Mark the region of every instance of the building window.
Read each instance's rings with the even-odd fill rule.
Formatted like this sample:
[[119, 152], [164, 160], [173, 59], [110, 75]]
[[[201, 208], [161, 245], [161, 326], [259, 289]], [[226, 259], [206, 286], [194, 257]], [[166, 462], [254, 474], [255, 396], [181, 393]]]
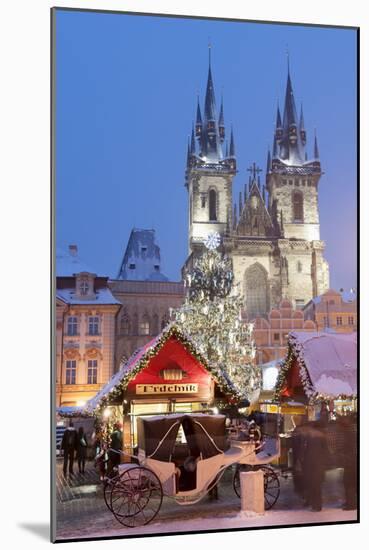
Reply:
[[129, 269], [134, 270], [136, 266], [134, 265], [136, 264], [132, 263], [130, 264], [129, 265]]
[[209, 220], [212, 221], [217, 221], [217, 198], [216, 191], [212, 188], [209, 192]]
[[305, 301], [303, 300], [305, 299], [296, 299], [296, 309], [301, 309], [299, 310], [303, 309]]
[[76, 384], [76, 360], [67, 360], [66, 363], [66, 383], [67, 385], [71, 385]]
[[168, 313], [165, 313], [162, 319], [161, 325], [161, 329], [163, 330], [169, 322], [169, 317]]
[[293, 180], [291, 179], [288, 181], [289, 185], [293, 185]]
[[120, 333], [123, 335], [129, 335], [130, 331], [130, 326], [129, 319], [127, 313], [123, 313], [122, 317], [121, 315], [120, 326]]
[[91, 335], [98, 335], [99, 333], [99, 317], [95, 316], [90, 316], [89, 319], [89, 325], [88, 334]]
[[285, 185], [287, 184], [287, 180], [286, 179], [282, 179], [282, 184]]
[[92, 359], [94, 360], [88, 360], [88, 372], [87, 383], [90, 384], [97, 384], [97, 375], [98, 363], [96, 359]]
[[298, 261], [297, 264], [297, 270], [300, 274], [302, 271], [302, 265], [301, 261]]
[[148, 316], [145, 315], [139, 325], [139, 334], [142, 335], [149, 335], [150, 333], [150, 324]]
[[296, 222], [303, 222], [303, 196], [301, 192], [294, 192], [293, 195], [292, 201], [293, 205], [293, 221]]
[[350, 325], [354, 325], [354, 319], [351, 315], [349, 318], [348, 316], [348, 324]]
[[337, 317], [336, 322], [337, 320], [337, 326], [341, 326], [342, 324], [342, 317]]
[[151, 334], [156, 335], [159, 333], [159, 318], [157, 314], [154, 314], [152, 318], [152, 325]]
[[328, 319], [325, 315], [323, 318], [323, 323], [325, 327], [328, 327]]
[[142, 246], [141, 248], [141, 252], [144, 253], [147, 251], [147, 246]]
[[274, 333], [273, 338], [275, 342], [279, 342], [280, 338], [279, 333]]
[[83, 295], [87, 295], [89, 290], [89, 285], [87, 281], [83, 280], [80, 284], [80, 294]]
[[74, 336], [78, 334], [78, 318], [75, 316], [69, 316], [67, 322], [67, 335], [70, 336]]
[[205, 208], [206, 204], [206, 197], [207, 196], [203, 195], [201, 197], [201, 207], [204, 208]]
[[161, 271], [160, 270], [160, 266], [158, 265], [154, 265], [154, 270], [157, 272]]

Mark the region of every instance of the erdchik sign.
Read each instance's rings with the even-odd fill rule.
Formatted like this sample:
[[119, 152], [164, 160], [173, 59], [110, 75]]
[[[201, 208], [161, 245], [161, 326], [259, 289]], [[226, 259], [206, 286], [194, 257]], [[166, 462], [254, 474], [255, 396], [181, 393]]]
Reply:
[[193, 394], [198, 392], [198, 383], [180, 384], [136, 384], [136, 394], [180, 394]]

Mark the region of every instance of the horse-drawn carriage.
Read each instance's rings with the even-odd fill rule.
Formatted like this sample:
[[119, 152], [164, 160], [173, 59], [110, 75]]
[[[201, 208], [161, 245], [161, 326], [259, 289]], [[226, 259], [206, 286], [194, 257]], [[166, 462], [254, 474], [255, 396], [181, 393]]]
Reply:
[[[253, 441], [228, 440], [226, 433], [225, 415], [192, 414], [178, 415], [170, 415], [138, 418], [138, 456], [134, 457], [135, 463], [124, 463], [119, 465], [117, 474], [105, 483], [104, 494], [106, 504], [119, 522], [128, 527], [135, 527], [147, 524], [155, 518], [162, 504], [163, 496], [172, 497], [180, 505], [194, 504], [202, 499], [219, 481], [227, 468], [236, 465], [233, 481], [234, 490], [240, 497], [240, 471], [262, 469], [264, 476], [265, 509], [274, 505], [278, 498], [280, 489], [278, 476], [269, 464], [279, 455], [279, 446], [271, 441], [260, 443]], [[183, 429], [186, 442], [185, 454], [178, 444], [178, 432]]]

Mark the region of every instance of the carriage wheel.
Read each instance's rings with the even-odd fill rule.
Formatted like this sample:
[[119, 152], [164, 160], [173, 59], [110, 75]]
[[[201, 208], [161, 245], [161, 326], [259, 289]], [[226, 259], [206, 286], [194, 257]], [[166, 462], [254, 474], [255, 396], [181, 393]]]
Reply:
[[[259, 469], [263, 470], [264, 478], [264, 507], [266, 511], [272, 508], [278, 499], [280, 492], [280, 484], [279, 479], [272, 467], [266, 466], [261, 466]], [[239, 465], [236, 470], [233, 481], [233, 486], [236, 494], [239, 498], [241, 496], [240, 481], [240, 472], [251, 471], [255, 469], [251, 466], [245, 465], [241, 466]]]
[[105, 503], [108, 508], [111, 512], [113, 511], [111, 507], [111, 495], [112, 489], [114, 482], [118, 479], [119, 475], [116, 475], [116, 476], [112, 478], [108, 478], [104, 480], [104, 485], [103, 494]]
[[264, 472], [264, 506], [266, 510], [271, 509], [279, 498], [280, 490], [280, 482], [278, 476], [274, 470], [274, 469], [268, 466], [262, 466], [260, 469]]
[[122, 524], [128, 527], [137, 527], [145, 525], [154, 519], [161, 507], [163, 496], [162, 486], [160, 480], [154, 472], [144, 467], [138, 466], [125, 471], [118, 477], [113, 480], [110, 498], [110, 508], [117, 520]]

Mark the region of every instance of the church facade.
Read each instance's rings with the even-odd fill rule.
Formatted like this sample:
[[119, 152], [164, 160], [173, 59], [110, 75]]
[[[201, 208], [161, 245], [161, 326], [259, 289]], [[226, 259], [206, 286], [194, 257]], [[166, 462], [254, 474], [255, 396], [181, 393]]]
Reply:
[[234, 135], [231, 129], [229, 144], [225, 143], [225, 128], [223, 106], [217, 112], [210, 57], [205, 101], [203, 111], [198, 101], [196, 121], [188, 147], [185, 183], [188, 193], [189, 214], [188, 255], [183, 271], [190, 269], [194, 259], [202, 252], [205, 238], [211, 233], [219, 233], [222, 239], [222, 249], [232, 259], [236, 288], [244, 296], [246, 316], [250, 321], [258, 316], [266, 317], [272, 308], [278, 307], [283, 298], [289, 300], [294, 308], [300, 309], [314, 297], [323, 293], [329, 288], [329, 266], [324, 257], [325, 244], [320, 238], [320, 229], [318, 199], [319, 183], [322, 174], [317, 139], [315, 135], [312, 158], [307, 155], [307, 136], [302, 108], [298, 117], [289, 68], [283, 113], [277, 108], [276, 121], [272, 152], [268, 151], [265, 181], [261, 182], [260, 175], [261, 170], [254, 164], [249, 168], [250, 173], [249, 180], [235, 204], [233, 193], [233, 181], [237, 171]]

